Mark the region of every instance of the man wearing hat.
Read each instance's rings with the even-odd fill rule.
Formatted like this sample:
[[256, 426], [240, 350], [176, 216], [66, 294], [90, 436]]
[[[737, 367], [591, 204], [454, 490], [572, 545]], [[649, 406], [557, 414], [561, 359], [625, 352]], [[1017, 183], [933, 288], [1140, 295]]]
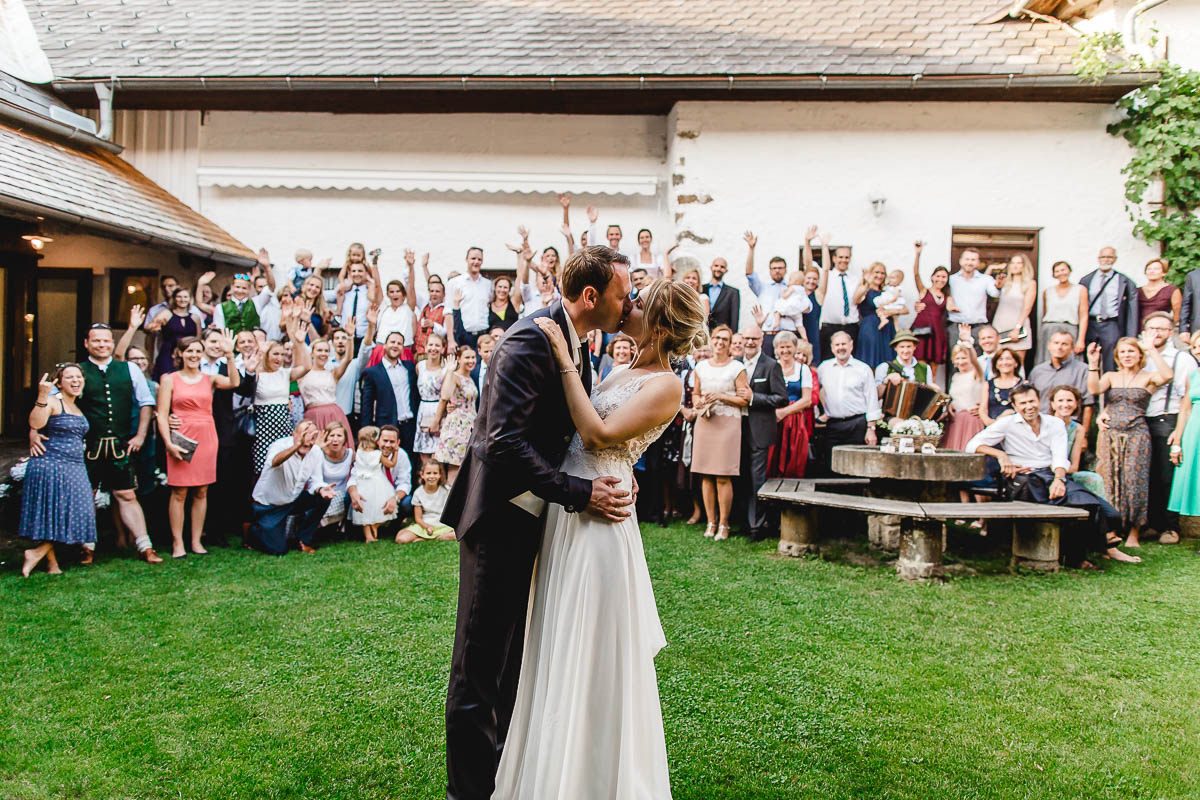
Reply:
[[919, 339], [908, 329], [900, 329], [889, 343], [896, 353], [896, 358], [878, 365], [875, 370], [875, 377], [878, 396], [882, 398], [888, 384], [898, 384], [904, 381], [912, 381], [932, 386], [933, 369], [923, 362], [917, 360], [914, 355]]

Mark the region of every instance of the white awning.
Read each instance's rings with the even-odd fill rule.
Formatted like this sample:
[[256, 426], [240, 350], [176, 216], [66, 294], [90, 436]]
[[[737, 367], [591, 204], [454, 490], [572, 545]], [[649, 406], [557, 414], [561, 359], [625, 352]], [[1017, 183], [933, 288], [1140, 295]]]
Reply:
[[659, 179], [655, 174], [611, 174], [599, 175], [554, 173], [376, 170], [236, 167], [204, 166], [197, 169], [200, 187], [267, 188], [455, 192], [576, 194], [653, 196], [657, 194]]

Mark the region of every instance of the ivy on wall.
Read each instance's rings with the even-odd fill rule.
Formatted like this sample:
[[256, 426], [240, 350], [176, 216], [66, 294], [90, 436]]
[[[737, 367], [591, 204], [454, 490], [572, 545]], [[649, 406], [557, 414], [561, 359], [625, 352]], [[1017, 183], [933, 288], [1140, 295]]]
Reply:
[[[1167, 279], [1179, 286], [1189, 271], [1200, 266], [1200, 72], [1187, 70], [1164, 60], [1148, 63], [1139, 56], [1125, 52], [1121, 35], [1115, 31], [1083, 35], [1075, 56], [1075, 72], [1081, 79], [1098, 82], [1112, 72], [1127, 70], [1151, 70], [1158, 73], [1157, 80], [1122, 97], [1116, 104], [1123, 113], [1122, 118], [1108, 127], [1109, 133], [1126, 139], [1134, 154], [1122, 171], [1126, 178], [1125, 196], [1136, 236], [1146, 242], [1159, 242], [1170, 265]], [[1161, 183], [1163, 197], [1146, 196]]]

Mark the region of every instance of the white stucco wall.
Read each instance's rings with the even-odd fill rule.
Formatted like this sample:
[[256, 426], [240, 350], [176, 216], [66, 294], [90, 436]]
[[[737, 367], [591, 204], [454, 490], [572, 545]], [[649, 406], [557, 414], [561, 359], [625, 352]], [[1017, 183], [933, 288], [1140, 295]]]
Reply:
[[[540, 176], [575, 175], [664, 175], [666, 120], [660, 117], [513, 115], [398, 115], [380, 116], [231, 112], [212, 112], [199, 129], [199, 169], [319, 169], [358, 175], [365, 171], [444, 172], [467, 176], [512, 173]], [[444, 275], [451, 269], [462, 269], [466, 247], [475, 243], [485, 249], [485, 266], [512, 267], [515, 258], [503, 245], [518, 242], [517, 225], [530, 227], [533, 247], [555, 246], [566, 256], [561, 227], [561, 209], [553, 193], [415, 191], [207, 186], [200, 190], [201, 211], [250, 246], [267, 246], [276, 265], [290, 264], [295, 248], [304, 246], [340, 265], [351, 241], [384, 249], [381, 268], [385, 279], [400, 275], [405, 247], [431, 252], [431, 269]], [[601, 207], [601, 221], [619, 223], [631, 238], [638, 227], [650, 227], [664, 247], [672, 239], [662, 190], [651, 196], [574, 194], [570, 218], [577, 239], [586, 226], [585, 206], [592, 202]]]
[[1165, 45], [1166, 55], [1171, 61], [1193, 70], [1200, 69], [1200, 0], [1170, 0], [1144, 14], [1138, 22], [1139, 30], [1156, 30]]
[[[1158, 252], [1134, 238], [1124, 205], [1121, 169], [1129, 157], [1125, 143], [1104, 132], [1112, 111], [1108, 105], [1025, 103], [680, 103], [670, 119], [668, 165], [681, 182], [671, 187], [670, 207], [683, 229], [713, 241], [702, 245], [687, 240], [681, 248], [707, 266], [718, 254], [728, 259], [735, 285], [745, 287], [743, 231], [751, 228], [758, 236], [757, 267], [765, 272], [768, 257], [779, 253], [794, 269], [806, 226], [817, 224], [833, 233], [834, 241], [854, 246], [854, 263], [860, 267], [878, 259], [891, 268], [911, 269], [913, 240], [925, 239], [924, 272], [949, 260], [952, 228], [970, 226], [1041, 227], [1039, 271], [1046, 286], [1052, 261], [1066, 259], [1079, 276], [1093, 267], [1097, 250], [1105, 244], [1117, 247], [1120, 268], [1140, 279], [1144, 262]], [[874, 191], [887, 198], [883, 215], [874, 217], [868, 197]], [[712, 202], [678, 204], [678, 194], [709, 195]], [[743, 302], [743, 320], [749, 320], [749, 302]]]

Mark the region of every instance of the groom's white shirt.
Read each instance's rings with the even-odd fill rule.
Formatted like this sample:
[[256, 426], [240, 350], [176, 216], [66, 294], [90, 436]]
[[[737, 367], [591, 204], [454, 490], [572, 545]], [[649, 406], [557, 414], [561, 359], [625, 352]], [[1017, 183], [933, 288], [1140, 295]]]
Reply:
[[[540, 517], [546, 506], [546, 501], [536, 495], [531, 491], [527, 491], [509, 501], [536, 517]], [[572, 354], [574, 366], [581, 369], [579, 353], [581, 342], [569, 313], [564, 304], [563, 309], [567, 323], [568, 339]]]

